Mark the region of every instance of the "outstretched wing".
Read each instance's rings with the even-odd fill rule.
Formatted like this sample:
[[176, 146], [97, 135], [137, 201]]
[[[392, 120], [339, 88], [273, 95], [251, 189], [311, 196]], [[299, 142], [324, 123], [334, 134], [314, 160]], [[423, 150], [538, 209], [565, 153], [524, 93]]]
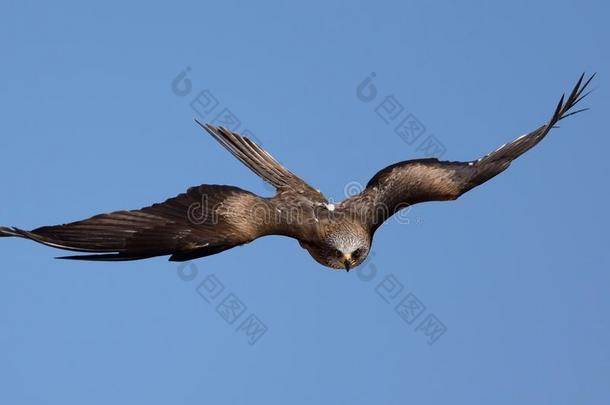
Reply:
[[133, 211], [121, 211], [95, 216], [89, 219], [62, 225], [41, 227], [30, 231], [13, 228], [0, 227], [0, 236], [14, 236], [26, 238], [46, 245], [62, 249], [96, 254], [90, 255], [63, 257], [70, 259], [116, 261], [136, 260], [159, 256], [171, 255], [170, 261], [182, 261], [210, 255], [249, 242], [266, 233], [264, 218], [256, 218], [256, 213], [265, 213], [257, 205], [267, 204], [264, 200], [253, 194], [235, 187], [216, 185], [203, 185], [191, 188], [185, 193], [159, 204]]
[[356, 213], [368, 223], [373, 231], [398, 210], [417, 203], [428, 201], [454, 200], [464, 193], [485, 182], [508, 168], [512, 161], [533, 147], [545, 137], [558, 121], [569, 116], [585, 110], [572, 111], [573, 107], [589, 93], [582, 94], [594, 75], [583, 83], [584, 73], [580, 78], [567, 99], [563, 95], [550, 121], [535, 130], [518, 138], [512, 142], [477, 160], [466, 162], [450, 162], [433, 159], [425, 159], [405, 161], [390, 166], [380, 171], [371, 179], [362, 193], [347, 200], [342, 204], [350, 211]]
[[198, 123], [220, 143], [249, 168], [278, 189], [278, 195], [272, 200], [263, 199], [254, 194], [235, 187], [216, 185], [205, 185], [191, 188], [185, 193], [159, 204], [133, 211], [121, 211], [99, 215], [85, 220], [57, 226], [47, 226], [28, 231], [15, 228], [0, 227], [0, 237], [21, 237], [61, 249], [91, 253], [86, 255], [62, 257], [68, 259], [107, 261], [137, 260], [158, 256], [171, 255], [170, 261], [183, 261], [214, 254], [251, 241], [261, 236], [273, 234], [298, 237], [303, 229], [294, 226], [286, 217], [295, 209], [302, 209], [309, 214], [316, 204], [328, 202], [325, 197], [287, 169], [252, 141], [224, 128]]
[[282, 165], [267, 152], [247, 137], [242, 136], [223, 127], [217, 127], [210, 124], [203, 124], [197, 120], [194, 120], [232, 154], [255, 173], [269, 183], [278, 189], [279, 193], [294, 193], [302, 196], [314, 202], [323, 203], [327, 203], [327, 199], [317, 190], [312, 187], [303, 180], [287, 169]]

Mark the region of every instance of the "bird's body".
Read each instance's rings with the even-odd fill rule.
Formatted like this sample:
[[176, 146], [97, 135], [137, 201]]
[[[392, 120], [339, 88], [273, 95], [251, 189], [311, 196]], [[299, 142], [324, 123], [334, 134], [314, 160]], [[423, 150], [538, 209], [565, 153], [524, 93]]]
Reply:
[[184, 194], [139, 210], [114, 212], [63, 225], [42, 227], [29, 231], [13, 228], [0, 227], [0, 236], [13, 236], [25, 238], [57, 248], [90, 253], [86, 255], [65, 257], [70, 259], [115, 261], [134, 260], [167, 255], [174, 261], [185, 261], [218, 253], [268, 235], [279, 235], [295, 238], [318, 263], [332, 268], [348, 270], [361, 264], [369, 253], [374, 234], [381, 224], [401, 209], [420, 202], [453, 200], [505, 170], [512, 161], [540, 142], [559, 120], [580, 111], [570, 111], [585, 96], [583, 92], [592, 78], [583, 83], [583, 74], [565, 102], [563, 97], [548, 123], [479, 159], [466, 162], [445, 162], [434, 159], [422, 159], [400, 162], [379, 171], [359, 194], [339, 203], [331, 204], [323, 194], [292, 173], [252, 141], [224, 128], [200, 124], [222, 145], [254, 172], [278, 190], [273, 197], [265, 198], [233, 186], [219, 185], [203, 185], [191, 188]]

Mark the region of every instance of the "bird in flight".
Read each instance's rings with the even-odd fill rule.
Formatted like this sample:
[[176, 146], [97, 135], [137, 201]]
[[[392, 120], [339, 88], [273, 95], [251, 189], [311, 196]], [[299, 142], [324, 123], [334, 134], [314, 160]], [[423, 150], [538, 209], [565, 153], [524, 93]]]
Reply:
[[283, 166], [268, 153], [249, 139], [225, 128], [196, 122], [248, 168], [276, 188], [274, 197], [265, 198], [236, 187], [224, 185], [202, 185], [190, 188], [187, 192], [165, 201], [139, 210], [113, 212], [62, 225], [46, 226], [29, 231], [13, 227], [0, 227], [0, 237], [21, 237], [56, 248], [87, 253], [83, 255], [60, 257], [66, 259], [98, 261], [123, 261], [144, 259], [159, 256], [170, 256], [169, 261], [186, 261], [215, 254], [268, 235], [279, 235], [294, 238], [318, 263], [331, 268], [349, 270], [361, 264], [369, 254], [374, 234], [381, 224], [401, 209], [421, 202], [454, 200], [466, 192], [492, 178], [508, 168], [512, 161], [539, 143], [560, 120], [584, 110], [573, 110], [574, 106], [588, 94], [584, 92], [594, 75], [585, 81], [583, 73], [567, 98], [562, 96], [550, 120], [535, 130], [476, 160], [461, 162], [443, 161], [433, 158], [402, 161], [387, 167], [375, 174], [361, 193], [333, 205], [317, 190]]

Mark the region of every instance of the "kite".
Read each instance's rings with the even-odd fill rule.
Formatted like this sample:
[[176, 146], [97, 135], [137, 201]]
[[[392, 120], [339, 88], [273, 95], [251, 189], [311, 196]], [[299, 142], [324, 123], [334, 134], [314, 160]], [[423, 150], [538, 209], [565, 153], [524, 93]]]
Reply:
[[553, 114], [547, 123], [479, 159], [465, 162], [440, 161], [434, 158], [403, 161], [387, 167], [375, 174], [360, 193], [336, 204], [330, 203], [324, 195], [286, 168], [253, 141], [225, 128], [198, 122], [210, 135], [247, 167], [278, 190], [273, 197], [265, 198], [234, 186], [220, 185], [202, 185], [190, 188], [187, 192], [140, 210], [120, 211], [98, 215], [88, 219], [62, 225], [42, 227], [29, 231], [13, 227], [0, 227], [0, 237], [21, 237], [55, 248], [87, 253], [82, 255], [60, 257], [66, 259], [101, 261], [124, 261], [169, 256], [169, 261], [186, 261], [215, 254], [268, 235], [278, 235], [294, 238], [318, 263], [331, 268], [349, 270], [361, 264], [369, 253], [376, 230], [395, 213], [414, 204], [430, 201], [450, 201], [508, 169], [512, 161], [539, 143], [559, 121], [586, 109], [573, 111], [573, 107], [588, 94], [584, 92], [595, 75], [584, 81], [584, 73], [566, 99], [563, 95]]

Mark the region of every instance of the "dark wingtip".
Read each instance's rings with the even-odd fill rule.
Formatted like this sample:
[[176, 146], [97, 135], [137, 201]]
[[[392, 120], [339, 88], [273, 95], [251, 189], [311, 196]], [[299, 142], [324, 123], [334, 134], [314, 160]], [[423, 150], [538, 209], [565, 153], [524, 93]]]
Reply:
[[216, 127], [208, 123], [203, 123], [196, 118], [194, 118], [194, 121], [209, 134], [213, 137], [218, 140], [219, 135], [218, 134], [219, 129]]
[[564, 115], [561, 117], [562, 119], [577, 114], [581, 112], [587, 111], [590, 109], [588, 108], [584, 108], [577, 110]]
[[79, 255], [63, 256], [55, 257], [55, 259], [66, 260], [89, 261], [133, 261], [137, 260], [148, 259], [157, 256], [156, 254], [142, 255], [134, 255], [118, 253], [112, 254], [101, 254], [83, 255]]
[[23, 237], [23, 236], [19, 229], [14, 227], [6, 227], [0, 226], [0, 237]]
[[59, 260], [81, 260], [85, 261], [90, 260], [99, 260], [97, 259], [92, 259], [97, 256], [99, 255], [72, 255], [70, 256], [62, 256], [54, 257], [54, 259]]
[[583, 99], [590, 94], [592, 90], [584, 92], [592, 80], [597, 75], [594, 73], [583, 83], [586, 74], [583, 72], [576, 83], [574, 87], [567, 98], [563, 95], [559, 103], [551, 120], [552, 128], [556, 122], [568, 117], [590, 109], [588, 108], [584, 108], [570, 112], [571, 109]]
[[194, 118], [194, 121], [200, 126], [204, 129], [207, 129], [207, 125], [209, 124], [205, 124], [200, 121], [196, 118]]
[[204, 123], [200, 121], [196, 118], [194, 118], [194, 121], [200, 126], [204, 129], [208, 131], [217, 129], [218, 128], [213, 125], [208, 123]]
[[587, 80], [583, 86], [583, 89], [587, 87], [588, 85], [597, 74], [597, 72], [594, 72]]

